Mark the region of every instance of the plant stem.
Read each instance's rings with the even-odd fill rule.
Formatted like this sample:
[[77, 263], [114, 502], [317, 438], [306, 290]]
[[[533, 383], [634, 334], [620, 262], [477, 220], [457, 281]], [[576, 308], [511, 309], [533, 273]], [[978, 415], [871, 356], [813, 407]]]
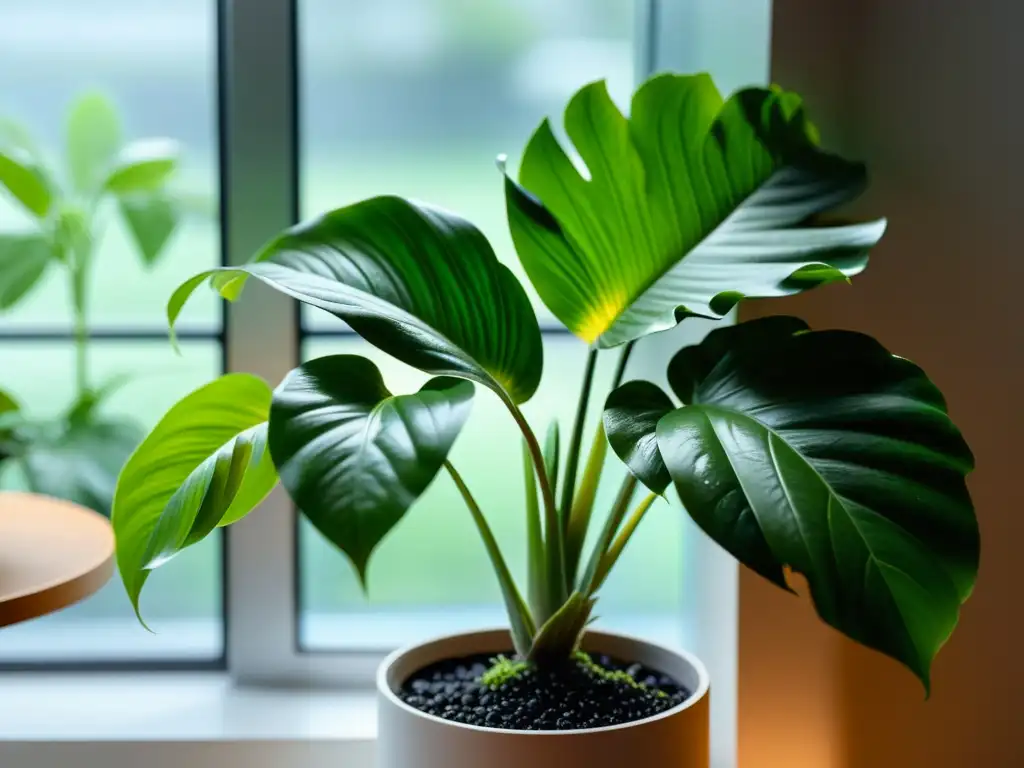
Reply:
[[594, 577], [591, 592], [597, 591], [602, 585], [630, 539], [633, 533], [654, 501], [658, 498], [658, 495], [652, 492], [638, 505], [624, 524], [622, 529], [600, 561], [597, 571]]
[[547, 474], [542, 450], [534, 433], [521, 411], [510, 399], [502, 398], [523, 434], [529, 454], [534, 464], [544, 506], [545, 528], [545, 539], [546, 581], [549, 592], [551, 606], [561, 606], [568, 597], [569, 591], [565, 576], [565, 556], [564, 541], [550, 480]]
[[580, 590], [588, 596], [592, 595], [597, 589], [595, 582], [602, 559], [610, 546], [627, 511], [638, 484], [637, 479], [631, 474], [627, 472], [598, 540], [595, 544], [589, 559], [588, 564], [580, 583]]
[[636, 342], [634, 340], [625, 344], [616, 367], [611, 386], [610, 391], [614, 391], [622, 382], [627, 364]]
[[[576, 580], [580, 558], [588, 532], [597, 491], [603, 473], [605, 458], [608, 446], [603, 424], [600, 420], [592, 444], [582, 482], [578, 492], [572, 500], [568, 517], [569, 523], [565, 534], [566, 550], [566, 575], [570, 583], [569, 592]], [[631, 341], [624, 345], [617, 364], [609, 392], [613, 391], [621, 384], [635, 341]], [[593, 372], [589, 370], [586, 378], [588, 391]], [[581, 424], [579, 411], [577, 417], [577, 427]]]
[[68, 265], [73, 317], [73, 328], [75, 355], [75, 380], [77, 397], [82, 398], [88, 390], [88, 340], [86, 281], [86, 265], [87, 255], [76, 252]]
[[549, 594], [545, 582], [545, 553], [540, 513], [538, 505], [536, 474], [525, 440], [522, 449], [522, 455], [526, 500], [528, 577], [527, 588], [527, 599], [537, 624], [541, 626], [558, 608], [549, 604]]
[[524, 656], [529, 653], [536, 630], [534, 620], [517, 587], [494, 535], [481, 510], [461, 476], [450, 462], [446, 460], [444, 464], [464, 500], [477, 527], [497, 576], [510, 619], [513, 639], [517, 652]]
[[591, 447], [579, 488], [572, 504], [566, 541], [566, 565], [567, 577], [571, 585], [575, 583], [581, 554], [588, 533], [595, 501], [607, 453], [608, 445], [603, 423], [599, 422]]
[[576, 478], [580, 456], [583, 432], [595, 370], [597, 355], [597, 348], [591, 347], [588, 351], [588, 356], [581, 387], [567, 459], [566, 473], [563, 480], [560, 512], [562, 517], [563, 537], [567, 534], [569, 521], [576, 483]]

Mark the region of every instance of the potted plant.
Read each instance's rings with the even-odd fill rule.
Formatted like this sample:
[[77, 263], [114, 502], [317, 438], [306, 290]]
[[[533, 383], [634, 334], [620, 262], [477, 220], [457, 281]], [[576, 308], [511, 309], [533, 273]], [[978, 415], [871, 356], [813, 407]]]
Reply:
[[13, 309], [40, 284], [49, 271], [61, 271], [67, 282], [73, 324], [75, 397], [56, 417], [39, 417], [22, 408], [14, 396], [0, 390], [0, 471], [12, 469], [20, 473], [28, 490], [71, 500], [109, 516], [118, 472], [145, 433], [134, 421], [103, 414], [104, 402], [128, 380], [122, 375], [97, 384], [89, 365], [89, 312], [94, 269], [105, 229], [115, 216], [122, 222], [142, 263], [149, 269], [159, 261], [183, 214], [199, 203], [171, 188], [179, 163], [179, 146], [171, 139], [153, 138], [124, 143], [120, 118], [112, 102], [100, 92], [86, 92], [74, 100], [68, 112], [63, 166], [50, 162], [25, 129], [11, 121], [0, 121], [0, 184], [27, 217], [28, 228], [0, 233], [0, 314]]
[[[856, 197], [866, 185], [865, 167], [822, 150], [798, 96], [775, 88], [748, 88], [723, 101], [709, 77], [663, 74], [641, 85], [625, 118], [599, 82], [586, 86], [568, 103], [564, 127], [586, 170], [577, 169], [545, 120], [525, 148], [518, 180], [504, 179], [508, 219], [519, 258], [545, 305], [590, 348], [576, 420], [566, 443], [551, 429], [542, 443], [520, 410], [542, 378], [542, 347], [538, 323], [525, 292], [476, 228], [452, 213], [392, 196], [366, 200], [289, 228], [243, 266], [204, 271], [177, 288], [167, 307], [171, 327], [190, 294], [204, 281], [234, 300], [249, 277], [336, 316], [383, 351], [434, 376], [417, 392], [392, 394], [374, 364], [358, 355], [333, 355], [301, 364], [273, 390], [253, 375], [229, 373], [180, 400], [136, 451], [121, 472], [113, 508], [119, 569], [135, 608], [148, 572], [209, 533], [246, 516], [279, 480], [312, 525], [348, 556], [364, 583], [370, 554], [439, 473], [455, 483], [484, 542], [508, 610], [509, 628], [446, 637], [393, 654], [380, 668], [380, 767], [389, 768], [456, 766], [708, 765], [708, 677], [698, 659], [639, 640], [588, 630], [600, 587], [653, 502], [673, 484], [686, 511], [707, 534], [747, 566], [786, 590], [788, 570], [803, 574], [819, 617], [844, 634], [903, 663], [928, 686], [930, 662], [951, 632], [978, 570], [978, 529], [964, 480], [973, 459], [935, 387], [918, 367], [858, 332], [811, 329], [785, 315], [723, 326], [667, 361], [672, 396], [650, 382], [625, 380], [626, 361], [636, 340], [694, 317], [721, 319], [743, 298], [788, 295], [860, 273], [886, 222], [825, 218], [829, 210]], [[523, 435], [528, 582], [521, 592], [467, 480], [447, 458], [476, 396], [497, 396]], [[619, 364], [599, 428], [584, 462], [584, 418], [597, 354], [618, 346]], [[596, 490], [609, 447], [631, 471], [588, 550]]]

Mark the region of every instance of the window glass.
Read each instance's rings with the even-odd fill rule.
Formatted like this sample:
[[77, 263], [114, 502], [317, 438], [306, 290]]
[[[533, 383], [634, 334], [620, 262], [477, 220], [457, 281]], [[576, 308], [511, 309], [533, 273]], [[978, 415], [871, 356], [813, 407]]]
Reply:
[[[498, 154], [507, 153], [514, 171], [519, 151], [544, 116], [553, 116], [556, 130], [561, 131], [561, 112], [568, 98], [583, 84], [603, 78], [620, 105], [629, 99], [634, 79], [634, 3], [621, 0], [382, 0], [304, 0], [300, 4], [302, 151], [302, 210], [306, 217], [377, 194], [396, 194], [437, 204], [466, 216], [485, 232], [500, 258], [519, 276], [523, 275], [507, 231], [501, 177], [494, 163]], [[338, 327], [337, 319], [307, 310], [306, 321], [314, 328]], [[553, 322], [549, 312], [535, 299], [541, 322]]]
[[[124, 383], [102, 402], [101, 414], [133, 420], [142, 432], [151, 427], [174, 401], [221, 372], [220, 309], [212, 292], [200, 291], [187, 310], [182, 323], [190, 332], [178, 357], [164, 338], [166, 301], [176, 283], [195, 272], [221, 263], [217, 220], [216, 40], [214, 0], [47, 0], [33, 3], [4, 3], [0, 31], [0, 118], [5, 131], [12, 121], [25, 129], [47, 163], [64, 169], [66, 119], [71, 103], [86, 92], [103, 93], [116, 107], [124, 141], [167, 136], [182, 145], [182, 164], [171, 186], [181, 219], [156, 265], [144, 266], [113, 203], [99, 209], [93, 269], [88, 281], [88, 325], [99, 334], [88, 345], [88, 384], [94, 388], [122, 376]], [[147, 633], [138, 623], [118, 577], [91, 598], [64, 611], [0, 630], [0, 664], [31, 662], [106, 663], [139, 660], [217, 660], [222, 653], [220, 536], [214, 536], [150, 578], [143, 599], [143, 614], [158, 634]], [[0, 389], [13, 395], [32, 420], [51, 419], [67, 411], [77, 391], [67, 274], [53, 263], [40, 281], [14, 308], [0, 312]], [[0, 190], [0, 235], [25, 230], [34, 223], [4, 190]], [[24, 489], [25, 480], [18, 462], [0, 463], [0, 489]]]
[[[65, 169], [65, 123], [71, 103], [85, 92], [98, 91], [112, 99], [118, 111], [125, 141], [165, 136], [181, 143], [182, 165], [171, 186], [182, 207], [182, 221], [156, 266], [145, 268], [132, 247], [119, 215], [111, 208], [101, 211], [104, 227], [91, 277], [91, 321], [98, 327], [165, 327], [164, 307], [171, 288], [197, 271], [220, 264], [216, 217], [217, 173], [216, 146], [216, 52], [215, 3], [211, 0], [44, 0], [26, 3], [4, 2], [0, 39], [0, 119], [15, 122], [27, 130], [48, 164]], [[0, 328], [21, 327], [57, 329], [71, 326], [66, 278], [53, 268], [31, 294], [10, 312], [0, 314]], [[181, 323], [210, 330], [219, 325], [220, 313], [214, 293], [202, 291], [189, 303]], [[0, 231], [25, 229], [32, 222], [4, 191], [0, 191]]]

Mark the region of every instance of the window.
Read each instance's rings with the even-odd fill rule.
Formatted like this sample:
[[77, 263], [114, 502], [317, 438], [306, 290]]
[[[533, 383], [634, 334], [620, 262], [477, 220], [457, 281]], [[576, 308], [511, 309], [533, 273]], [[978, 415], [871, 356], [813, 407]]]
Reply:
[[[93, 283], [93, 375], [123, 372], [137, 375], [111, 402], [111, 409], [149, 426], [178, 397], [226, 368], [254, 372], [275, 385], [301, 359], [353, 351], [375, 360], [395, 392], [415, 388], [423, 375], [381, 355], [338, 322], [252, 284], [244, 301], [222, 308], [210, 291], [197, 294], [183, 318], [184, 355], [175, 357], [164, 339], [163, 308], [172, 286], [204, 267], [247, 260], [265, 240], [297, 219], [383, 192], [416, 197], [459, 211], [481, 227], [507, 265], [522, 275], [506, 227], [497, 153], [515, 155], [544, 115], [559, 129], [565, 99], [587, 81], [603, 78], [623, 108], [635, 83], [657, 69], [711, 70], [724, 90], [766, 79], [769, 0], [659, 2], [655, 0], [293, 0], [43, 0], [7, 11], [0, 37], [0, 71], [21, 73], [0, 81], [0, 103], [38, 135], [46, 152], [59, 152], [61, 113], [70, 98], [85, 87], [100, 86], [118, 102], [128, 136], [171, 135], [187, 148], [182, 184], [199, 197], [222, 198], [221, 220], [193, 220], [177, 232], [170, 251], [154, 270], [141, 269], [116, 224], [106, 233]], [[226, 648], [232, 675], [242, 681], [367, 683], [384, 651], [428, 635], [505, 620], [482, 544], [447, 478], [441, 477], [385, 541], [371, 566], [369, 600], [359, 591], [349, 564], [298, 518], [280, 490], [226, 536]], [[656, 506], [603, 592], [600, 614], [604, 625], [691, 648], [707, 662], [716, 680], [716, 754], [729, 755], [735, 705], [736, 568], [689, 525], [676, 505]], [[138, 628], [118, 580], [72, 610], [0, 632], [0, 663], [219, 662], [222, 658], [221, 544], [212, 540], [152, 576], [142, 604], [159, 635]], [[54, 413], [71, 395], [73, 346], [64, 285], [49, 279], [13, 312], [0, 316], [0, 383], [41, 413]], [[515, 427], [485, 392], [453, 454], [517, 570], [523, 567], [521, 466]], [[524, 410], [538, 432], [557, 417], [565, 433], [570, 427], [585, 349], [533, 298], [544, 332], [546, 375], [541, 389]], [[704, 330], [690, 321], [675, 331], [642, 340], [632, 357], [628, 375], [661, 381], [666, 354]], [[616, 355], [602, 354], [587, 434], [592, 432]], [[606, 509], [623, 470], [610, 458], [596, 509]], [[24, 225], [6, 199], [0, 199], [0, 230]], [[493, 434], [493, 453], [481, 452], [479, 439]], [[21, 479], [8, 471], [0, 483], [16, 488]]]
[[[503, 151], [514, 156], [545, 114], [559, 126], [563, 104], [582, 84], [604, 78], [614, 98], [625, 106], [633, 89], [638, 28], [634, 5], [616, 1], [551, 3], [502, 0], [471, 4], [440, 0], [386, 0], [371, 4], [351, 1], [305, 0], [299, 4], [300, 144], [300, 210], [307, 216], [377, 194], [393, 193], [431, 202], [463, 214], [484, 230], [499, 256], [533, 293], [516, 257], [507, 229], [502, 186], [494, 158]], [[310, 651], [350, 649], [381, 650], [460, 625], [501, 624], [504, 620], [498, 589], [476, 531], [450, 479], [441, 476], [382, 545], [371, 564], [368, 600], [348, 563], [306, 522], [299, 523], [300, 647]], [[452, 457], [488, 514], [511, 564], [525, 564], [522, 516], [522, 472], [517, 429], [497, 401], [482, 394]], [[672, 639], [679, 615], [681, 578], [665, 579], [670, 588], [656, 587], [644, 562], [655, 557], [667, 572], [680, 570], [682, 519], [666, 508], [655, 513], [602, 597], [602, 617], [630, 624], [645, 623]], [[534, 294], [534, 304], [545, 331], [545, 383], [524, 410], [540, 433], [556, 417], [565, 435], [570, 432], [586, 347], [560, 327]], [[327, 313], [302, 307], [303, 358], [348, 352], [371, 357], [381, 368], [394, 392], [414, 391], [427, 377], [376, 352]], [[610, 459], [598, 509], [608, 509], [624, 470]], [[600, 356], [611, 377], [615, 353]], [[483, 454], [478, 446], [491, 434], [493, 449]], [[589, 433], [596, 424], [600, 395], [596, 395]]]
[[[77, 0], [51, 0], [6, 7], [0, 37], [0, 98], [4, 117], [24, 124], [48, 159], [58, 160], [63, 152], [65, 115], [72, 100], [88, 90], [103, 91], [118, 107], [125, 140], [168, 135], [183, 145], [183, 166], [174, 183], [183, 200], [215, 201], [218, 187], [215, 113], [216, 20], [212, 0], [96, 0], [85, 5]], [[156, 266], [144, 269], [118, 216], [102, 210], [107, 226], [97, 246], [91, 281], [89, 383], [95, 387], [115, 376], [128, 375], [128, 381], [104, 406], [110, 414], [129, 417], [146, 429], [179, 397], [222, 370], [221, 310], [211, 294], [190, 307], [181, 357], [174, 354], [167, 342], [163, 312], [168, 288], [198, 270], [220, 263], [216, 217], [209, 213], [184, 217]], [[122, 586], [116, 579], [92, 598], [61, 613], [5, 629], [0, 635], [0, 664], [217, 663], [223, 657], [220, 541], [215, 538], [185, 554], [176, 567], [153, 575], [142, 607], [160, 634], [153, 636], [138, 625]], [[0, 317], [0, 388], [13, 394], [33, 417], [54, 417], [69, 406], [75, 393], [72, 323], [65, 274], [52, 267], [26, 299]], [[0, 194], [0, 231], [22, 231], [32, 222], [5, 193]], [[26, 480], [9, 464], [0, 475], [0, 488], [22, 488]]]

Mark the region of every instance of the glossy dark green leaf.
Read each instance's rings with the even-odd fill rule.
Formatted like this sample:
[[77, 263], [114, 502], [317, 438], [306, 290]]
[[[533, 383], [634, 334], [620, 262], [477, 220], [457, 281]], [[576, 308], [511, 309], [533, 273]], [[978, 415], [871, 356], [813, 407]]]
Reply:
[[671, 481], [657, 445], [656, 426], [660, 419], [675, 408], [670, 398], [657, 386], [650, 382], [638, 380], [625, 383], [612, 392], [606, 400], [603, 421], [609, 444], [618, 457], [626, 464], [629, 471], [648, 488], [661, 495]]
[[50, 244], [42, 234], [0, 234], [0, 311], [10, 309], [20, 301], [41, 279], [54, 255]]
[[125, 462], [143, 437], [143, 430], [134, 422], [109, 418], [99, 418], [74, 424], [50, 423], [26, 427], [23, 452], [17, 457], [30, 490], [80, 504], [110, 516], [118, 474]]
[[177, 168], [180, 151], [178, 144], [170, 139], [145, 139], [128, 144], [120, 150], [104, 183], [105, 190], [118, 195], [152, 192], [161, 188]]
[[106, 179], [122, 142], [120, 121], [115, 106], [105, 94], [91, 90], [77, 98], [71, 106], [66, 123], [66, 154], [71, 180], [76, 191], [87, 194], [95, 193]]
[[468, 416], [473, 396], [473, 384], [453, 378], [431, 378], [417, 394], [391, 395], [374, 363], [355, 355], [335, 355], [311, 361], [292, 371], [274, 392], [269, 429], [269, 448], [282, 482], [300, 510], [324, 536], [350, 558], [364, 584], [370, 554], [434, 479]]
[[506, 202], [511, 231], [521, 262], [545, 304], [575, 335], [605, 348], [673, 326], [688, 314], [719, 318], [742, 298], [783, 296], [859, 273], [867, 264], [867, 251], [883, 234], [885, 221], [828, 225], [817, 216], [856, 197], [866, 185], [865, 167], [822, 152], [798, 97], [775, 88], [744, 89], [724, 103], [708, 75], [683, 76], [663, 73], [647, 81], [635, 94], [628, 119], [619, 112], [601, 81], [584, 87], [571, 100], [565, 112], [565, 129], [587, 170], [582, 176], [545, 120], [532, 136], [522, 158], [519, 186], [506, 177]]
[[179, 211], [174, 201], [163, 193], [128, 195], [119, 200], [121, 212], [130, 233], [136, 244], [145, 265], [152, 266], [159, 258], [179, 222]]
[[246, 276], [254, 276], [277, 290], [340, 317], [367, 340], [398, 359], [431, 374], [456, 376], [481, 383], [516, 403], [525, 402], [535, 392], [541, 376], [543, 351], [538, 323], [524, 290], [509, 270], [499, 263], [484, 235], [468, 221], [440, 209], [394, 197], [377, 197], [337, 210], [287, 230], [246, 266], [201, 273], [180, 286], [168, 304], [168, 317], [172, 326], [187, 298], [205, 279], [214, 274], [213, 285], [227, 298], [236, 298]]
[[112, 518], [116, 541], [118, 568], [132, 604], [139, 615], [139, 597], [150, 571], [163, 564], [185, 548], [203, 539], [217, 527], [234, 523], [255, 508], [276, 484], [276, 474], [266, 446], [271, 390], [261, 379], [245, 373], [227, 374], [185, 396], [168, 411], [125, 464], [118, 480]]
[[960, 605], [972, 591], [978, 566], [980, 536], [964, 476], [974, 467], [971, 453], [949, 417], [941, 394], [917, 366], [888, 352], [869, 336], [845, 331], [810, 332], [795, 318], [767, 318], [712, 332], [702, 344], [682, 349], [670, 366], [670, 383], [686, 405], [662, 418], [657, 427], [657, 442], [684, 506], [700, 527], [741, 561], [784, 588], [784, 566], [805, 575], [819, 616], [853, 639], [905, 663], [928, 687], [931, 661], [955, 627]]
[[5, 187], [12, 196], [31, 213], [38, 218], [44, 218], [49, 210], [53, 199], [49, 184], [42, 168], [27, 154], [13, 150], [0, 151], [0, 186]]

